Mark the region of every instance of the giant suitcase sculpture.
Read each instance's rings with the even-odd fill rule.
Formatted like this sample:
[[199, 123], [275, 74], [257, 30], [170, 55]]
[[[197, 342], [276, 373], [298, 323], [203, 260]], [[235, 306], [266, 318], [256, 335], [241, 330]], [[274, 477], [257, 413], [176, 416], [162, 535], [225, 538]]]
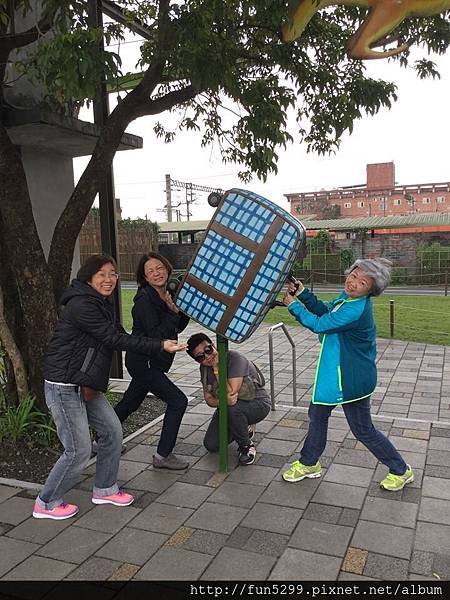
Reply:
[[178, 289], [175, 301], [180, 310], [205, 327], [234, 342], [241, 342], [248, 338], [259, 325], [283, 286], [295, 261], [306, 256], [306, 238], [304, 226], [286, 211], [263, 197], [249, 191], [232, 189], [224, 194], [206, 231], [205, 239], [198, 248]]

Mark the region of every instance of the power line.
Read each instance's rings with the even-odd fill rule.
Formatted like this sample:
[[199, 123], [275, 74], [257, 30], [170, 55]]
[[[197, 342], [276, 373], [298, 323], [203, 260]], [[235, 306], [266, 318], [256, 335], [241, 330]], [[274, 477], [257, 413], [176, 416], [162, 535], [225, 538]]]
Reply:
[[191, 182], [184, 182], [176, 180], [170, 179], [171, 184], [175, 187], [179, 187], [183, 188], [187, 190], [193, 190], [205, 192], [218, 192], [223, 193], [224, 191], [223, 189], [216, 187], [207, 186], [203, 185], [195, 184]]
[[[183, 189], [185, 190], [185, 200], [176, 205], [176, 207], [184, 205], [186, 206], [186, 218], [188, 222], [192, 214], [190, 211], [190, 206], [195, 201], [193, 192], [195, 191], [211, 193], [222, 195], [225, 191], [221, 188], [181, 181], [172, 179], [170, 175], [166, 173], [166, 205], [164, 208], [167, 212], [167, 218], [168, 222], [172, 222], [172, 210], [174, 207], [172, 204], [172, 191]], [[176, 210], [177, 220], [181, 218], [182, 214], [180, 210]]]

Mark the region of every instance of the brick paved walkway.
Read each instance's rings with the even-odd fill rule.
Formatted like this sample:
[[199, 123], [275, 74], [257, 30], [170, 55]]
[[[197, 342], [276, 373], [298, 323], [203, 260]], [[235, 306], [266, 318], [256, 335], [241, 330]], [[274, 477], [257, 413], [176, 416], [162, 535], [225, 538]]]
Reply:
[[[131, 507], [94, 506], [90, 501], [94, 465], [88, 467], [83, 480], [65, 499], [81, 506], [77, 518], [60, 522], [32, 519], [31, 513], [35, 491], [0, 484], [0, 578], [7, 580], [130, 580], [205, 580], [244, 579], [267, 580], [405, 580], [450, 578], [450, 348], [379, 339], [379, 386], [373, 397], [376, 425], [388, 435], [414, 469], [417, 480], [397, 495], [378, 488], [386, 469], [351, 435], [341, 409], [336, 409], [330, 421], [329, 439], [323, 458], [323, 477], [290, 485], [282, 481], [279, 473], [297, 456], [307, 429], [307, 409], [318, 350], [317, 337], [298, 327], [289, 328], [297, 345], [298, 393], [299, 407], [292, 407], [292, 371], [290, 347], [280, 331], [274, 335], [277, 407], [256, 429], [257, 463], [249, 467], [238, 467], [235, 445], [230, 446], [228, 474], [218, 474], [218, 457], [207, 453], [201, 443], [212, 410], [200, 400], [197, 368], [188, 356], [177, 356], [172, 376], [191, 398], [175, 451], [189, 461], [192, 467], [183, 474], [155, 472], [150, 464], [160, 428], [160, 421], [133, 438], [121, 462], [119, 481], [138, 498]], [[262, 326], [254, 336], [238, 348], [260, 365], [268, 376], [267, 326]], [[190, 324], [188, 333], [201, 329]]]

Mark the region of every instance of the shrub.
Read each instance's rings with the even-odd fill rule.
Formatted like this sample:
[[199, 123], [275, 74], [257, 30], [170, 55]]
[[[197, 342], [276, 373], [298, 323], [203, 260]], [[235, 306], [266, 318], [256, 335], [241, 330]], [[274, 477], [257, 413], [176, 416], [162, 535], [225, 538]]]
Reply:
[[51, 422], [51, 417], [34, 408], [35, 397], [30, 394], [16, 406], [9, 406], [3, 409], [0, 418], [0, 443], [4, 440], [10, 440], [15, 443], [32, 432], [36, 432], [46, 440], [50, 441], [51, 435], [56, 431]]

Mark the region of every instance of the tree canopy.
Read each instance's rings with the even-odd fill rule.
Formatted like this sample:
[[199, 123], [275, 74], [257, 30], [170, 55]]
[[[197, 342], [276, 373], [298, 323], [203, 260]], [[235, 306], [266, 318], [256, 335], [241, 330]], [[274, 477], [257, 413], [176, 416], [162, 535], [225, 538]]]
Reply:
[[[182, 129], [198, 131], [200, 144], [218, 143], [224, 160], [242, 164], [241, 176], [244, 180], [252, 174], [264, 179], [269, 172], [276, 172], [278, 155], [295, 136], [312, 151], [324, 154], [337, 148], [344, 132], [351, 131], [356, 120], [396, 101], [396, 87], [389, 79], [389, 61], [385, 62], [387, 81], [369, 78], [364, 62], [348, 59], [345, 45], [366, 16], [366, 9], [355, 6], [339, 6], [317, 12], [300, 38], [289, 45], [280, 41], [280, 26], [288, 20], [288, 1], [189, 0], [185, 2], [166, 0], [118, 0], [114, 3], [125, 17], [119, 22], [106, 19], [100, 28], [94, 18], [96, 2], [85, 0], [42, 0], [37, 15], [31, 0], [0, 0], [0, 103], [7, 105], [7, 90], [22, 76], [43, 89], [42, 102], [50, 110], [70, 114], [84, 103], [93, 100], [102, 82], [120, 87], [124, 75], [117, 43], [125, 41], [129, 29], [145, 33], [136, 70], [143, 74], [134, 88], [124, 92], [103, 128], [91, 158], [70, 198], [66, 199], [53, 235], [49, 256], [46, 261], [36, 232], [22, 159], [10, 139], [5, 125], [0, 122], [0, 264], [10, 274], [9, 284], [5, 283], [6, 305], [11, 305], [14, 292], [19, 300], [20, 314], [9, 318], [20, 348], [34, 345], [27, 328], [36, 318], [37, 306], [25, 299], [35, 293], [48, 305], [46, 318], [37, 319], [32, 332], [42, 340], [29, 362], [38, 361], [50, 333], [55, 321], [56, 299], [68, 281], [76, 239], [128, 124], [142, 116], [155, 115], [154, 133], [171, 142]], [[450, 25], [443, 14], [421, 19], [407, 19], [398, 27], [397, 36], [421, 48], [425, 56], [412, 64], [420, 77], [439, 76], [428, 53], [444, 54], [450, 42]], [[155, 116], [166, 111], [178, 112], [172, 129], [163, 126]], [[24, 236], [30, 249], [25, 255], [17, 250], [17, 235]], [[410, 59], [406, 53], [394, 59], [407, 66]], [[296, 116], [296, 130], [288, 116], [293, 112]], [[38, 276], [30, 276], [30, 262]]]

